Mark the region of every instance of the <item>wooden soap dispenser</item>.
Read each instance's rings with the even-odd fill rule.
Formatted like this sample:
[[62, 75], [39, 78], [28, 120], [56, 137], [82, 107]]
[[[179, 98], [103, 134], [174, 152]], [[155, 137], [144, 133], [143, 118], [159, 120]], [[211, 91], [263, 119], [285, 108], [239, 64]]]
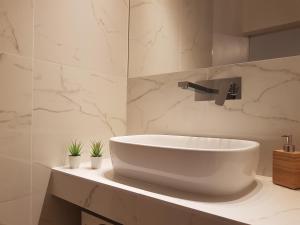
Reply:
[[300, 152], [295, 151], [295, 145], [293, 145], [292, 139], [292, 135], [283, 135], [284, 141], [283, 149], [281, 150], [274, 150], [273, 153], [273, 183], [279, 185], [293, 189], [299, 189], [300, 187]]

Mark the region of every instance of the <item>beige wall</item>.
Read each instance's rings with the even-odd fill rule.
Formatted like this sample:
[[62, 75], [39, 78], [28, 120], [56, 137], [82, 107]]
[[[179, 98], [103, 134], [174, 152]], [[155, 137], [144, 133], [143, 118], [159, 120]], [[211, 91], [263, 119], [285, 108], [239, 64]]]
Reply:
[[[43, 203], [47, 204], [44, 199], [50, 175], [51, 167], [64, 164], [67, 156], [66, 148], [70, 141], [76, 139], [81, 140], [85, 145], [83, 160], [88, 160], [88, 142], [93, 139], [103, 139], [107, 151], [107, 142], [110, 136], [125, 134], [126, 130], [126, 103], [128, 24], [129, 0], [90, 1], [82, 0], [77, 1], [67, 0], [0, 0], [0, 7], [0, 152], [0, 162], [1, 166], [0, 179], [0, 224], [19, 225], [38, 224]], [[53, 215], [44, 214], [40, 224], [58, 224], [57, 218]]]
[[300, 20], [300, 15], [299, 11], [300, 7], [300, 0], [243, 0], [243, 9], [242, 7], [243, 15], [243, 32], [247, 33], [256, 32], [276, 27], [281, 26], [295, 22], [299, 24]]
[[31, 0], [1, 0], [0, 3], [0, 166], [0, 224], [17, 225], [22, 224], [27, 225], [31, 224], [31, 192], [32, 188], [31, 177], [31, 135], [32, 113], [32, 69], [33, 25], [33, 10]]
[[[281, 134], [293, 134], [297, 146], [300, 147], [300, 116], [299, 111], [300, 85], [299, 81], [300, 69], [300, 56], [285, 58], [208, 68], [185, 72], [165, 74], [129, 79], [128, 84], [128, 134], [156, 133], [201, 136], [214, 136], [256, 140], [261, 143], [260, 161], [258, 170], [258, 174], [271, 175], [272, 169], [272, 151], [282, 147]], [[236, 76], [242, 76], [242, 100], [226, 101], [224, 106], [218, 106], [211, 102], [194, 102], [194, 92], [187, 90], [183, 90], [177, 87], [177, 82], [182, 80], [195, 81], [210, 79], [215, 79]]]
[[249, 47], [249, 42], [248, 37], [242, 36], [242, 13], [241, 9], [242, 5], [242, 0], [213, 0], [213, 43], [212, 64], [213, 66], [220, 65], [236, 63], [248, 61]]
[[288, 24], [295, 23], [300, 23], [300, 16], [299, 12], [300, 5], [300, 1], [296, 0], [178, 0], [151, 0], [147, 1], [139, 0], [132, 0], [130, 6], [129, 72], [129, 77], [138, 77], [165, 73], [178, 72], [187, 70], [212, 66], [244, 62], [249, 61], [249, 41], [248, 34], [271, 31]]
[[146, 75], [180, 71], [186, 70], [194, 68], [205, 67], [211, 65], [212, 32], [212, 0], [151, 0], [149, 1], [135, 0], [130, 1], [130, 24], [129, 63], [129, 77], [145, 76]]
[[165, 73], [176, 72], [224, 64], [242, 62], [248, 60], [248, 38], [242, 36], [242, 17], [241, 13], [242, 3], [240, 0], [154, 0], [147, 1], [137, 0], [132, 0], [130, 6], [130, 28], [129, 51], [129, 77], [137, 77]]

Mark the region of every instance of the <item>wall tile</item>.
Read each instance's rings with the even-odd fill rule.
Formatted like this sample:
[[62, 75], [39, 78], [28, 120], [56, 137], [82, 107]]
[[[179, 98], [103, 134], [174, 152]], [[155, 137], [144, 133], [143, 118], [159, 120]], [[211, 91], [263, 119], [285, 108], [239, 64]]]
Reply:
[[167, 0], [161, 1], [157, 0], [153, 0], [145, 2], [140, 0], [132, 0], [130, 3], [130, 34], [129, 41], [130, 51], [129, 72], [130, 76], [138, 76], [141, 74], [147, 75], [165, 72], [171, 72], [178, 71], [180, 62], [179, 43], [179, 28], [181, 0]]
[[237, 0], [214, 0], [213, 3], [213, 49], [212, 64], [213, 66], [230, 64], [244, 62], [248, 62], [249, 50], [249, 37], [242, 35], [242, 17], [243, 11], [241, 10], [243, 1]]
[[32, 88], [31, 81], [32, 79], [31, 60], [20, 57], [11, 56], [6, 54], [0, 54], [0, 100], [1, 104], [0, 109], [0, 143], [1, 141], [0, 155], [4, 155], [11, 158], [22, 160], [30, 160], [30, 142], [31, 136], [30, 132], [31, 120], [31, 106], [32, 102], [31, 89]]
[[67, 145], [73, 140], [77, 139], [84, 143], [84, 152], [82, 157], [82, 161], [89, 160], [89, 144], [91, 140], [97, 140], [102, 139], [105, 144], [105, 156], [108, 157], [108, 141], [111, 136], [126, 134], [126, 94], [127, 82], [126, 71], [123, 71], [123, 76], [116, 76], [99, 72], [61, 64], [40, 60], [35, 60], [34, 80], [33, 131], [33, 144], [32, 148], [33, 154], [33, 188], [34, 194], [33, 205], [34, 213], [33, 220], [38, 221], [48, 184], [51, 167], [67, 163]]
[[108, 142], [109, 137], [117, 135], [124, 134], [126, 129], [126, 112], [125, 108], [126, 94], [126, 77], [112, 77], [72, 67], [37, 60], [35, 61], [34, 82], [34, 104], [33, 108], [34, 112], [33, 117], [34, 121], [33, 126], [33, 161], [41, 163], [50, 167], [63, 164], [67, 154], [66, 147], [72, 140], [77, 139], [85, 143], [85, 159], [88, 159], [89, 149], [89, 141], [95, 139], [103, 139], [105, 142], [105, 149], [108, 149]]
[[28, 57], [32, 57], [33, 27], [33, 5], [32, 0], [1, 0], [0, 3], [0, 52], [4, 52]]
[[[81, 140], [85, 143], [93, 139], [104, 139], [106, 151], [110, 136], [126, 134], [126, 95], [127, 77], [129, 0], [111, 0], [107, 1], [97, 0], [86, 1], [56, 0], [0, 0], [0, 53], [7, 53], [0, 55], [0, 145], [0, 160], [3, 167], [0, 177], [5, 183], [0, 189], [0, 224], [7, 224], [11, 225], [26, 224], [50, 223], [48, 219], [51, 215], [47, 215], [40, 221], [40, 215], [43, 205], [47, 206], [49, 198], [44, 199], [46, 192], [52, 166], [64, 164], [67, 155], [66, 148], [70, 141], [76, 138]], [[88, 150], [83, 156], [83, 160], [88, 160]], [[33, 202], [33, 211], [31, 217], [31, 201]], [[31, 199], [31, 187], [34, 191]]]
[[212, 62], [212, 57], [213, 23], [212, 15], [213, 11], [213, 1], [209, 0], [185, 0], [181, 2], [181, 7], [180, 34], [180, 42], [179, 46], [181, 55], [180, 58], [180, 71], [191, 70], [191, 69], [207, 67], [211, 66]]
[[50, 176], [51, 167], [68, 163], [67, 158], [67, 147], [71, 141], [76, 139], [84, 143], [84, 152], [82, 156], [82, 161], [89, 161], [89, 144], [91, 140], [103, 140], [105, 144], [105, 157], [108, 157], [108, 141], [111, 136], [126, 134], [126, 77], [114, 76], [110, 76], [59, 64], [37, 60], [35, 61], [34, 82], [33, 128], [33, 142], [32, 146], [33, 156], [33, 207], [34, 211], [33, 220], [39, 222], [39, 217], [43, 204], [48, 204], [44, 200]]
[[1, 224], [20, 225], [20, 224], [25, 225], [31, 225], [31, 210], [30, 206], [31, 198], [30, 196], [24, 196], [26, 197], [14, 199], [10, 201], [0, 203], [0, 215], [1, 219], [0, 220]]
[[259, 168], [259, 172], [266, 175], [270, 175], [272, 168], [272, 150], [280, 148], [282, 145], [281, 135], [286, 134], [293, 134], [299, 147], [300, 141], [300, 126], [299, 107], [296, 103], [300, 96], [299, 92], [300, 84], [299, 82], [300, 70], [299, 64], [300, 56], [255, 62], [228, 66], [215, 67], [210, 70], [209, 79], [236, 76], [241, 76], [243, 80], [243, 96], [241, 101], [227, 101], [223, 107], [217, 107], [212, 104], [208, 104], [208, 109], [210, 112], [208, 119], [211, 126], [207, 130], [207, 134], [229, 135], [235, 137], [253, 139], [258, 140], [261, 144], [261, 155]]
[[130, 1], [130, 20], [129, 55], [129, 77], [135, 77], [174, 72], [210, 66], [211, 62], [212, 38], [212, 2], [208, 0], [153, 0], [149, 1], [135, 0]]
[[89, 142], [94, 139], [102, 139], [105, 143], [105, 157], [108, 157], [108, 141], [111, 136], [126, 134], [126, 98], [127, 76], [128, 38], [128, 24], [129, 0], [111, 0], [107, 1], [97, 0], [86, 1], [82, 0], [77, 1], [67, 0], [36, 0], [35, 5], [34, 62], [33, 142], [32, 148], [33, 154], [33, 224], [45, 223], [52, 214], [43, 213], [40, 219], [42, 208], [51, 207], [52, 203], [46, 195], [47, 188], [50, 175], [51, 167], [67, 163], [67, 145], [76, 138], [84, 143], [84, 153], [81, 161], [89, 160]]
[[17, 225], [22, 224], [29, 225], [31, 212], [30, 204], [31, 190], [31, 166], [30, 162], [31, 154], [31, 107], [32, 103], [31, 88], [32, 73], [31, 64], [31, 60], [21, 57], [8, 55], [2, 53], [0, 56], [0, 100], [1, 104], [0, 109], [0, 164], [1, 165], [0, 176], [1, 183], [0, 188], [0, 224], [4, 224]]
[[[188, 132], [190, 133], [202, 127], [205, 122], [205, 118], [200, 116], [195, 116], [195, 113], [199, 115], [206, 112], [207, 105], [205, 102], [197, 103], [193, 101], [194, 97], [193, 92], [182, 90], [177, 87], [177, 82], [180, 81], [187, 80], [192, 81], [205, 80], [207, 76], [207, 69], [201, 69], [195, 71], [161, 75], [135, 78], [129, 79], [128, 84], [128, 117], [127, 115], [128, 123], [127, 130], [129, 134], [146, 133], [181, 133]], [[182, 119], [184, 118], [194, 118], [190, 120]], [[195, 126], [193, 125], [199, 122], [199, 126]]]
[[[214, 136], [256, 140], [261, 143], [261, 153], [258, 174], [271, 175], [272, 150], [282, 147], [281, 134], [293, 134], [297, 145], [300, 145], [300, 127], [299, 106], [296, 101], [299, 97], [299, 84], [300, 69], [299, 64], [300, 56], [225, 66], [213, 67], [202, 71], [202, 75], [195, 72], [188, 72], [195, 75], [187, 78], [187, 72], [128, 79], [128, 130], [129, 134], [146, 133], [160, 133], [203, 136]], [[190, 81], [202, 80], [206, 79], [205, 72], [208, 79], [213, 79], [238, 76], [242, 76], [242, 100], [226, 101], [224, 106], [217, 106], [212, 102], [193, 102], [193, 92], [177, 89], [177, 81], [186, 79]]]
[[123, 76], [125, 71], [127, 71], [127, 40], [128, 32], [127, 28], [128, 22], [128, 9], [129, 5], [128, 0], [112, 0], [108, 1], [94, 0], [89, 1], [83, 0], [76, 1], [68, 0], [36, 0], [35, 15], [35, 57], [39, 59], [93, 70], [100, 73]]

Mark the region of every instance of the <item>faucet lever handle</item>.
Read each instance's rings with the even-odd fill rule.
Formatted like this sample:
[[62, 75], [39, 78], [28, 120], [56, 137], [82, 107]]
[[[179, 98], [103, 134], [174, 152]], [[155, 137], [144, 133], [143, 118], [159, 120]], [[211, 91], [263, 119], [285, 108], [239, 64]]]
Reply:
[[222, 106], [227, 98], [227, 96], [229, 92], [230, 88], [232, 84], [231, 82], [225, 82], [221, 84], [219, 88], [219, 93], [216, 95], [215, 100], [215, 104], [218, 105]]

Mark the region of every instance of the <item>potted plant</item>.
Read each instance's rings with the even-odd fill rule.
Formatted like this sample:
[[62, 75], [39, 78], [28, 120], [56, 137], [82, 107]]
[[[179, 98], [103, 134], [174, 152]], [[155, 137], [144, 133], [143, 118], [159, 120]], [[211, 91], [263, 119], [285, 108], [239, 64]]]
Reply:
[[100, 168], [102, 160], [103, 150], [103, 145], [102, 141], [98, 141], [96, 142], [92, 142], [91, 145], [91, 150], [90, 155], [91, 153], [91, 167], [92, 169], [96, 169]]
[[81, 152], [82, 148], [82, 144], [79, 142], [75, 141], [74, 140], [68, 148], [70, 154], [69, 157], [70, 168], [74, 169], [79, 167], [80, 165]]

